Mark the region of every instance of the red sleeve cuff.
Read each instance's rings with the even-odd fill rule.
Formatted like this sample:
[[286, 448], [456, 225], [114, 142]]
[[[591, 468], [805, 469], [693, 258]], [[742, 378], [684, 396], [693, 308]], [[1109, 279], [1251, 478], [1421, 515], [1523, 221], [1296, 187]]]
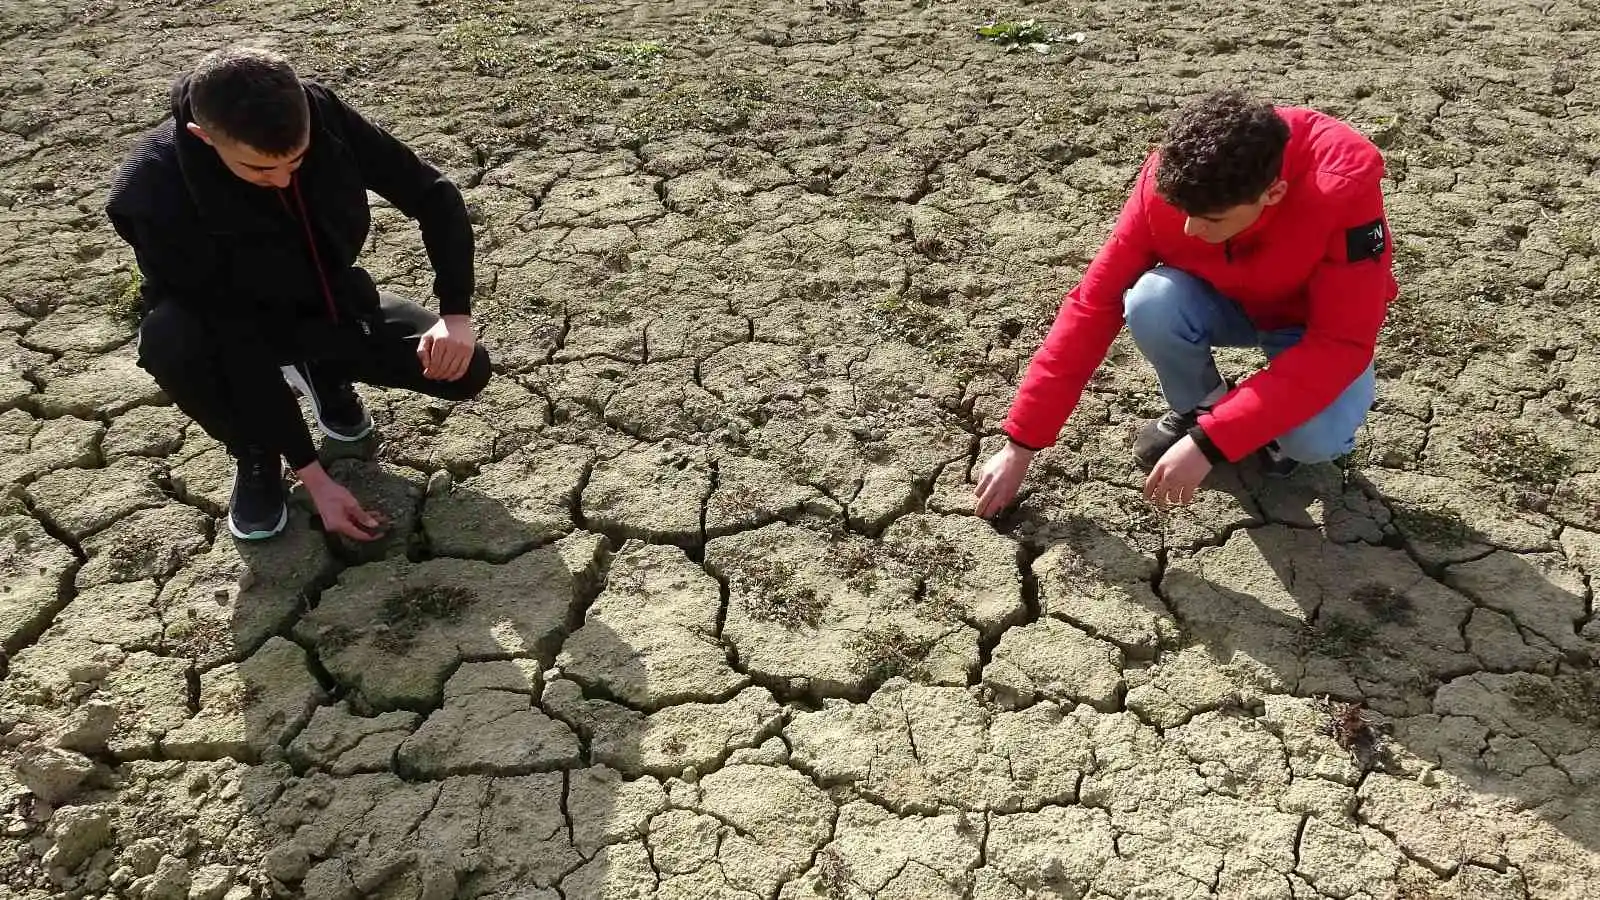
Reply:
[[1001, 430], [1008, 437], [1009, 442], [1029, 451], [1036, 452], [1041, 451], [1045, 447], [1039, 446], [1034, 446], [1015, 437], [1009, 424]]

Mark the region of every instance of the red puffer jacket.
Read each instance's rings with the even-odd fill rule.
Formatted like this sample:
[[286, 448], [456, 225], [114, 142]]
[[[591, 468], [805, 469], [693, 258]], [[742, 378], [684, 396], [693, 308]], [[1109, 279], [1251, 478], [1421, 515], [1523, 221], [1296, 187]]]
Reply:
[[1327, 407], [1370, 363], [1388, 304], [1398, 293], [1391, 266], [1393, 247], [1384, 215], [1381, 185], [1383, 158], [1375, 146], [1347, 124], [1311, 109], [1280, 108], [1278, 112], [1291, 128], [1281, 176], [1289, 185], [1282, 202], [1266, 208], [1258, 222], [1222, 246], [1184, 235], [1185, 215], [1156, 192], [1157, 153], [1147, 159], [1110, 237], [1065, 300], [1051, 330], [1031, 362], [1003, 428], [1019, 444], [1037, 449], [1052, 444], [1123, 322], [1123, 294], [1146, 271], [1161, 263], [1200, 277], [1236, 302], [1261, 331], [1303, 325], [1304, 339], [1243, 382], [1199, 420], [1203, 431], [1229, 460], [1236, 461], [1305, 422]]

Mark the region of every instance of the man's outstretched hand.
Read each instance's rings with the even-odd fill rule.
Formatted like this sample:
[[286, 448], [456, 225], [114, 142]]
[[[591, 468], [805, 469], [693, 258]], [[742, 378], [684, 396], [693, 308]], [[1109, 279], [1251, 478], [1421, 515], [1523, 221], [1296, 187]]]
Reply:
[[981, 470], [976, 488], [976, 514], [983, 518], [992, 518], [1012, 502], [1022, 482], [1035, 452], [1009, 441], [986, 462]]
[[296, 472], [311, 498], [325, 531], [360, 541], [371, 541], [380, 537], [387, 522], [381, 513], [368, 512], [346, 488], [333, 480], [318, 461]]
[[1212, 468], [1212, 464], [1191, 437], [1185, 436], [1165, 452], [1147, 478], [1144, 495], [1146, 499], [1159, 506], [1186, 505], [1193, 501], [1196, 491]]
[[417, 354], [423, 368], [423, 375], [432, 380], [453, 381], [465, 375], [473, 357], [476, 345], [476, 335], [469, 316], [463, 315], [448, 315], [443, 317], [420, 338]]
[[[1159, 506], [1187, 505], [1192, 502], [1199, 487], [1213, 466], [1193, 440], [1186, 436], [1171, 447], [1162, 457], [1147, 478], [1144, 495], [1146, 499]], [[1025, 476], [1035, 452], [1009, 442], [985, 462], [980, 472], [976, 488], [976, 514], [983, 518], [992, 518], [1012, 502]]]

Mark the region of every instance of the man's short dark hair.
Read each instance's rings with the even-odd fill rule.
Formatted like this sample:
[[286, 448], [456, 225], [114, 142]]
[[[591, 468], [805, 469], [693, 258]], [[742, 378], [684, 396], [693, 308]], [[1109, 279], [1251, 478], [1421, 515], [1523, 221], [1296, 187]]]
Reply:
[[282, 56], [264, 49], [235, 46], [211, 52], [198, 63], [190, 79], [190, 97], [196, 121], [203, 128], [272, 157], [285, 156], [299, 149], [308, 134], [309, 118], [307, 99], [295, 71]]
[[1170, 125], [1161, 148], [1156, 178], [1158, 194], [1189, 215], [1209, 215], [1258, 200], [1279, 177], [1290, 129], [1271, 104], [1251, 98], [1236, 90], [1216, 91], [1181, 108]]

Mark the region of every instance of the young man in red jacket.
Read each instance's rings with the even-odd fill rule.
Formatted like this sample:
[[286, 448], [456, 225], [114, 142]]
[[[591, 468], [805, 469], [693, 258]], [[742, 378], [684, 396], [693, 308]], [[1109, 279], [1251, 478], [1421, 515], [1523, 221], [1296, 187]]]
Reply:
[[[1110, 238], [1070, 292], [1041, 348], [1033, 358], [1003, 427], [1010, 441], [984, 465], [977, 484], [977, 513], [988, 518], [1011, 502], [1036, 451], [1053, 443], [1125, 318], [1137, 346], [1155, 369], [1170, 411], [1140, 428], [1133, 454], [1149, 471], [1145, 496], [1160, 505], [1188, 503], [1212, 467], [1263, 451], [1279, 467], [1331, 460], [1349, 452], [1375, 397], [1373, 358], [1376, 337], [1397, 290], [1381, 190], [1383, 159], [1376, 147], [1345, 123], [1309, 109], [1279, 108], [1229, 90], [1204, 97], [1179, 111], [1159, 150], [1148, 157]], [[1222, 379], [1211, 355], [1213, 346], [1259, 346], [1270, 360], [1267, 366], [1234, 387]]]

